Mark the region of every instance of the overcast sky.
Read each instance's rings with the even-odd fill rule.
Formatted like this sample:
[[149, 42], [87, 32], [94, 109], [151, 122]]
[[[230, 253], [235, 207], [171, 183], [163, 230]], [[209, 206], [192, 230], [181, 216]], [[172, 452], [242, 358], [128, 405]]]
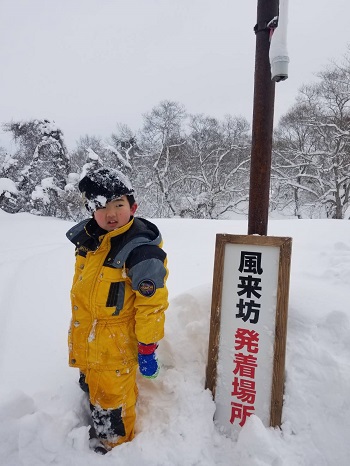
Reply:
[[[0, 123], [35, 118], [47, 118], [55, 121], [64, 133], [67, 145], [71, 150], [80, 136], [87, 134], [107, 137], [114, 131], [118, 122], [127, 124], [135, 131], [142, 127], [142, 113], [148, 112], [163, 99], [174, 100], [184, 104], [189, 113], [202, 113], [220, 118], [227, 114], [245, 116], [250, 123], [252, 118], [255, 50], [255, 36], [253, 30], [256, 20], [257, 0], [0, 0], [0, 93]], [[299, 86], [316, 81], [315, 73], [322, 70], [332, 59], [340, 60], [350, 42], [350, 0], [289, 0], [288, 47], [290, 59], [289, 80], [276, 84], [275, 122], [293, 105]], [[0, 132], [0, 145], [12, 148], [7, 136]]]

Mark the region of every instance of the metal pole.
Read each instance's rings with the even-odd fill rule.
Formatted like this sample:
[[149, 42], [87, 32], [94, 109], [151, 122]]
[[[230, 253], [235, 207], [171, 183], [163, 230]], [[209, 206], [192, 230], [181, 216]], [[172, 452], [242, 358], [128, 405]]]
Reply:
[[254, 82], [254, 94], [251, 160], [248, 223], [248, 234], [267, 235], [271, 162], [274, 107], [275, 89], [275, 83], [271, 79], [269, 56], [270, 38], [270, 30], [267, 24], [278, 14], [279, 0], [258, 0], [257, 9], [257, 25], [255, 26], [256, 38], [255, 73]]

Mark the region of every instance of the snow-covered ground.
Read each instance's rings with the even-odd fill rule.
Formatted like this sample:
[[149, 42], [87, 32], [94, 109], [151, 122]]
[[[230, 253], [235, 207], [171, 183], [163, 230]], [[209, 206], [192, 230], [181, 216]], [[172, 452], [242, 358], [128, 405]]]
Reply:
[[88, 466], [92, 465], [155, 466], [209, 466], [213, 465], [236, 466], [349, 466], [350, 459], [350, 222], [338, 220], [270, 220], [269, 235], [293, 237], [293, 247], [287, 346], [285, 398], [282, 430], [266, 428], [255, 415], [247, 421], [236, 442], [222, 435], [215, 428], [212, 420], [215, 407], [209, 391], [204, 389], [208, 342], [215, 233], [247, 234], [246, 220], [223, 221], [166, 219], [154, 221], [162, 231], [169, 258], [170, 275], [169, 279], [170, 305], [167, 312], [166, 335], [157, 352], [163, 368], [155, 381], [140, 380], [137, 428], [137, 434], [133, 442], [120, 446], [105, 456], [97, 455], [89, 449], [85, 398], [77, 383], [78, 373], [67, 366], [66, 334], [70, 318], [69, 290], [72, 276], [74, 257], [73, 246], [65, 239], [65, 231], [71, 226], [70, 222], [21, 214], [11, 215], [0, 211], [0, 316], [0, 465], [5, 466]]

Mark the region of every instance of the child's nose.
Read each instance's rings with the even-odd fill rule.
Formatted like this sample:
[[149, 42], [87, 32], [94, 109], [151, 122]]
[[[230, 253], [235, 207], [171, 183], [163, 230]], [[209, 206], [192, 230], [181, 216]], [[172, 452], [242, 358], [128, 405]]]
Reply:
[[107, 207], [106, 212], [107, 217], [112, 217], [114, 216], [114, 212], [112, 208], [111, 210], [109, 207]]

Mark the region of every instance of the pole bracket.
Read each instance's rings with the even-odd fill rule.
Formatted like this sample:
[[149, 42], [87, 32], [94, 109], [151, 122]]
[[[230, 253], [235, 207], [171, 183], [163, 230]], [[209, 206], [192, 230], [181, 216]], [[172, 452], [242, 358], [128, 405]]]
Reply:
[[278, 16], [274, 16], [270, 21], [261, 21], [257, 23], [254, 27], [254, 30], [255, 34], [262, 31], [268, 31], [273, 32], [273, 30], [277, 28], [278, 24]]

